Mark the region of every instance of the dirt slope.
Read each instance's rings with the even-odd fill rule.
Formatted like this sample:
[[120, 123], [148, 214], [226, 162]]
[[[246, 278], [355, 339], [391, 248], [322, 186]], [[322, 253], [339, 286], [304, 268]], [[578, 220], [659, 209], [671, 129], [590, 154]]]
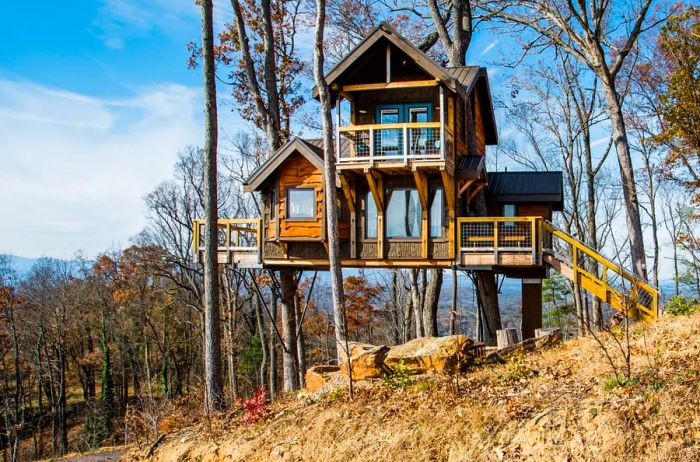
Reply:
[[[469, 461], [665, 461], [700, 461], [700, 316], [664, 320], [653, 326], [637, 326], [632, 333], [634, 384], [622, 387], [604, 382], [614, 376], [599, 347], [592, 339], [579, 339], [546, 351], [532, 354], [502, 366], [485, 366], [455, 379], [420, 377], [415, 385], [395, 391], [388, 390], [380, 381], [361, 391], [353, 402], [339, 392], [312, 402], [291, 397], [274, 405], [272, 417], [263, 423], [242, 426], [238, 417], [232, 417], [216, 432], [197, 427], [170, 434], [154, 453], [154, 461], [419, 461], [426, 460]], [[124, 460], [144, 460], [143, 453], [132, 452]]]

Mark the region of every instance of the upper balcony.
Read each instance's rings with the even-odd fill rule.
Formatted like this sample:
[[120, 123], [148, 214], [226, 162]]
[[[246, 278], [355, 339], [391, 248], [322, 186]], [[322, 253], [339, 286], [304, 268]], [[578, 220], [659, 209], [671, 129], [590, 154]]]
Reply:
[[452, 159], [450, 155], [452, 148], [452, 136], [440, 122], [416, 122], [408, 123], [371, 124], [343, 126], [338, 128], [338, 137], [340, 144], [337, 166], [338, 170], [377, 168], [425, 167], [436, 167], [441, 169], [452, 167]]

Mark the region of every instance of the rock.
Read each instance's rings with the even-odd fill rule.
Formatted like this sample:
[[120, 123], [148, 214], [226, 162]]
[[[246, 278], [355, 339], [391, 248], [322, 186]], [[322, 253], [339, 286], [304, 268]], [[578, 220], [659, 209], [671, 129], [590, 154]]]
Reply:
[[[365, 344], [355, 344], [348, 347], [350, 351], [352, 378], [354, 380], [363, 380], [371, 378], [378, 378], [385, 374], [387, 370], [384, 365], [385, 358], [390, 347], [384, 345], [376, 346]], [[346, 361], [344, 361], [340, 369], [343, 374], [348, 375]]]
[[329, 381], [330, 374], [337, 373], [340, 369], [340, 367], [332, 365], [318, 365], [320, 366], [315, 366], [308, 369], [305, 374], [305, 384], [306, 382], [305, 390], [311, 393], [315, 392], [323, 388]]
[[404, 344], [391, 347], [383, 363], [390, 368], [395, 367], [403, 361], [403, 366], [407, 368], [410, 373], [417, 374], [428, 372], [442, 374], [450, 374], [456, 372], [471, 361], [472, 357], [471, 352], [472, 340], [465, 336], [459, 335], [441, 337], [427, 337], [415, 339]]

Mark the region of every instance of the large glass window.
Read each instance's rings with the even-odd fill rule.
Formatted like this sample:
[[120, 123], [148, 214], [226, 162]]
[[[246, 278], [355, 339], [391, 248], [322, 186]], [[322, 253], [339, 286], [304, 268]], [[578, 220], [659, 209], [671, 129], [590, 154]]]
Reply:
[[365, 237], [369, 239], [377, 239], [377, 210], [375, 202], [373, 197], [371, 191], [369, 191], [365, 199]]
[[387, 226], [387, 237], [406, 238], [420, 237], [421, 209], [417, 190], [414, 188], [398, 188], [389, 190], [389, 197], [386, 220]]
[[445, 211], [444, 200], [444, 193], [442, 188], [437, 188], [434, 192], [430, 208], [430, 237], [434, 238], [443, 236]]
[[287, 188], [287, 218], [294, 219], [316, 219], [316, 192], [314, 188]]

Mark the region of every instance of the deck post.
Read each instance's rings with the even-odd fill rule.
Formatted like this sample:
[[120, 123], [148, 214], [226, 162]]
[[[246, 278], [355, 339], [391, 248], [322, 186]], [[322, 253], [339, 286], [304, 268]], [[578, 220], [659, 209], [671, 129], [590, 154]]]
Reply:
[[440, 151], [441, 159], [445, 160], [445, 154], [446, 150], [445, 145], [445, 101], [444, 90], [442, 85], [439, 86], [440, 108]]
[[535, 331], [542, 327], [542, 279], [522, 279], [522, 323], [521, 327], [523, 340], [535, 337]]
[[336, 136], [336, 144], [335, 159], [337, 164], [341, 157], [340, 152], [341, 145], [340, 136], [340, 132], [339, 130], [341, 122], [341, 110], [340, 105], [341, 101], [341, 97], [339, 94], [336, 98], [336, 128], [335, 132]]
[[369, 153], [370, 167], [374, 167], [374, 147], [375, 143], [374, 136], [374, 129], [371, 125], [369, 128]]

